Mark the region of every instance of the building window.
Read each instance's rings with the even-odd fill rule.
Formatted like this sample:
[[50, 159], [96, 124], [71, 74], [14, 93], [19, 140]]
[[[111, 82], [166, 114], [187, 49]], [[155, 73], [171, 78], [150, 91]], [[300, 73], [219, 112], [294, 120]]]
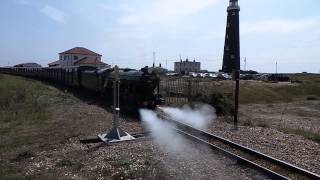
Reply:
[[78, 56], [74, 56], [74, 60], [78, 60]]
[[64, 56], [64, 60], [67, 60], [67, 56]]

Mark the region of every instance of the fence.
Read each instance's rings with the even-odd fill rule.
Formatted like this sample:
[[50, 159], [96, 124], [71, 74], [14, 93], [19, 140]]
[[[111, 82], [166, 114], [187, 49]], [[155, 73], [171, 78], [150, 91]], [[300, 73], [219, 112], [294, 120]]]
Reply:
[[195, 98], [202, 95], [208, 95], [211, 91], [216, 90], [220, 91], [229, 96], [232, 95], [232, 85], [233, 85], [232, 81], [224, 81], [208, 78], [194, 78], [174, 77], [162, 77], [160, 81], [160, 92], [164, 98], [167, 105], [181, 105], [190, 102]]

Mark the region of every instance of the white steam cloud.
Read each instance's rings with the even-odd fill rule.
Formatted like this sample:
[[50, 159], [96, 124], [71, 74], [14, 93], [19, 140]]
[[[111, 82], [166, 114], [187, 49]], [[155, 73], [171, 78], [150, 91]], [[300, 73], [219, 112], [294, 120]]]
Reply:
[[[168, 152], [172, 153], [173, 152], [180, 152], [186, 149], [192, 149], [186, 139], [184, 138], [173, 129], [174, 125], [158, 117], [156, 113], [150, 110], [140, 110], [140, 115], [146, 129], [150, 131], [153, 138], [158, 145], [163, 148]], [[203, 129], [207, 127], [212, 121], [216, 117], [214, 108], [208, 105], [198, 104], [193, 107], [185, 106], [180, 109], [178, 108], [164, 107], [160, 108], [173, 119], [177, 121], [185, 123], [190, 125], [196, 128]]]
[[212, 121], [216, 118], [215, 109], [211, 106], [203, 104], [196, 104], [193, 109], [192, 107], [186, 105], [181, 108], [163, 107], [160, 108], [174, 120], [187, 124], [199, 129], [203, 129], [209, 126]]
[[162, 147], [165, 151], [175, 153], [173, 152], [178, 152], [183, 150], [187, 144], [183, 138], [177, 133], [176, 133], [174, 129], [172, 129], [172, 125], [157, 117], [157, 116], [153, 111], [149, 110], [140, 110], [140, 114], [146, 128], [151, 131], [151, 135], [158, 145]]

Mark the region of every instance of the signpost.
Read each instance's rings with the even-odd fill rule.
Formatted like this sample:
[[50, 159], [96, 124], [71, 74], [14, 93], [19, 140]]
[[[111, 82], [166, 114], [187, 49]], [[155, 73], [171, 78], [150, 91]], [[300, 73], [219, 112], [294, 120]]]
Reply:
[[103, 134], [99, 134], [98, 137], [103, 141], [107, 143], [121, 142], [124, 141], [134, 140], [135, 138], [128, 133], [122, 130], [119, 126], [119, 115], [120, 111], [119, 100], [119, 95], [120, 83], [119, 70], [118, 66], [115, 66], [114, 68], [114, 72], [113, 91], [113, 126], [112, 130], [108, 133]]

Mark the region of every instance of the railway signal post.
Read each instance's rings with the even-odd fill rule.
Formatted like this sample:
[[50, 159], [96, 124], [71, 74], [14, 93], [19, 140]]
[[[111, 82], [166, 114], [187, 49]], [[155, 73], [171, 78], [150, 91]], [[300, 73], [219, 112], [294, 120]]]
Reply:
[[135, 138], [128, 133], [122, 130], [119, 126], [119, 115], [120, 111], [119, 102], [119, 93], [120, 85], [119, 70], [118, 66], [115, 66], [114, 69], [114, 73], [113, 92], [113, 129], [108, 133], [103, 134], [99, 134], [98, 137], [103, 141], [107, 143], [112, 143], [125, 141], [134, 140]]

